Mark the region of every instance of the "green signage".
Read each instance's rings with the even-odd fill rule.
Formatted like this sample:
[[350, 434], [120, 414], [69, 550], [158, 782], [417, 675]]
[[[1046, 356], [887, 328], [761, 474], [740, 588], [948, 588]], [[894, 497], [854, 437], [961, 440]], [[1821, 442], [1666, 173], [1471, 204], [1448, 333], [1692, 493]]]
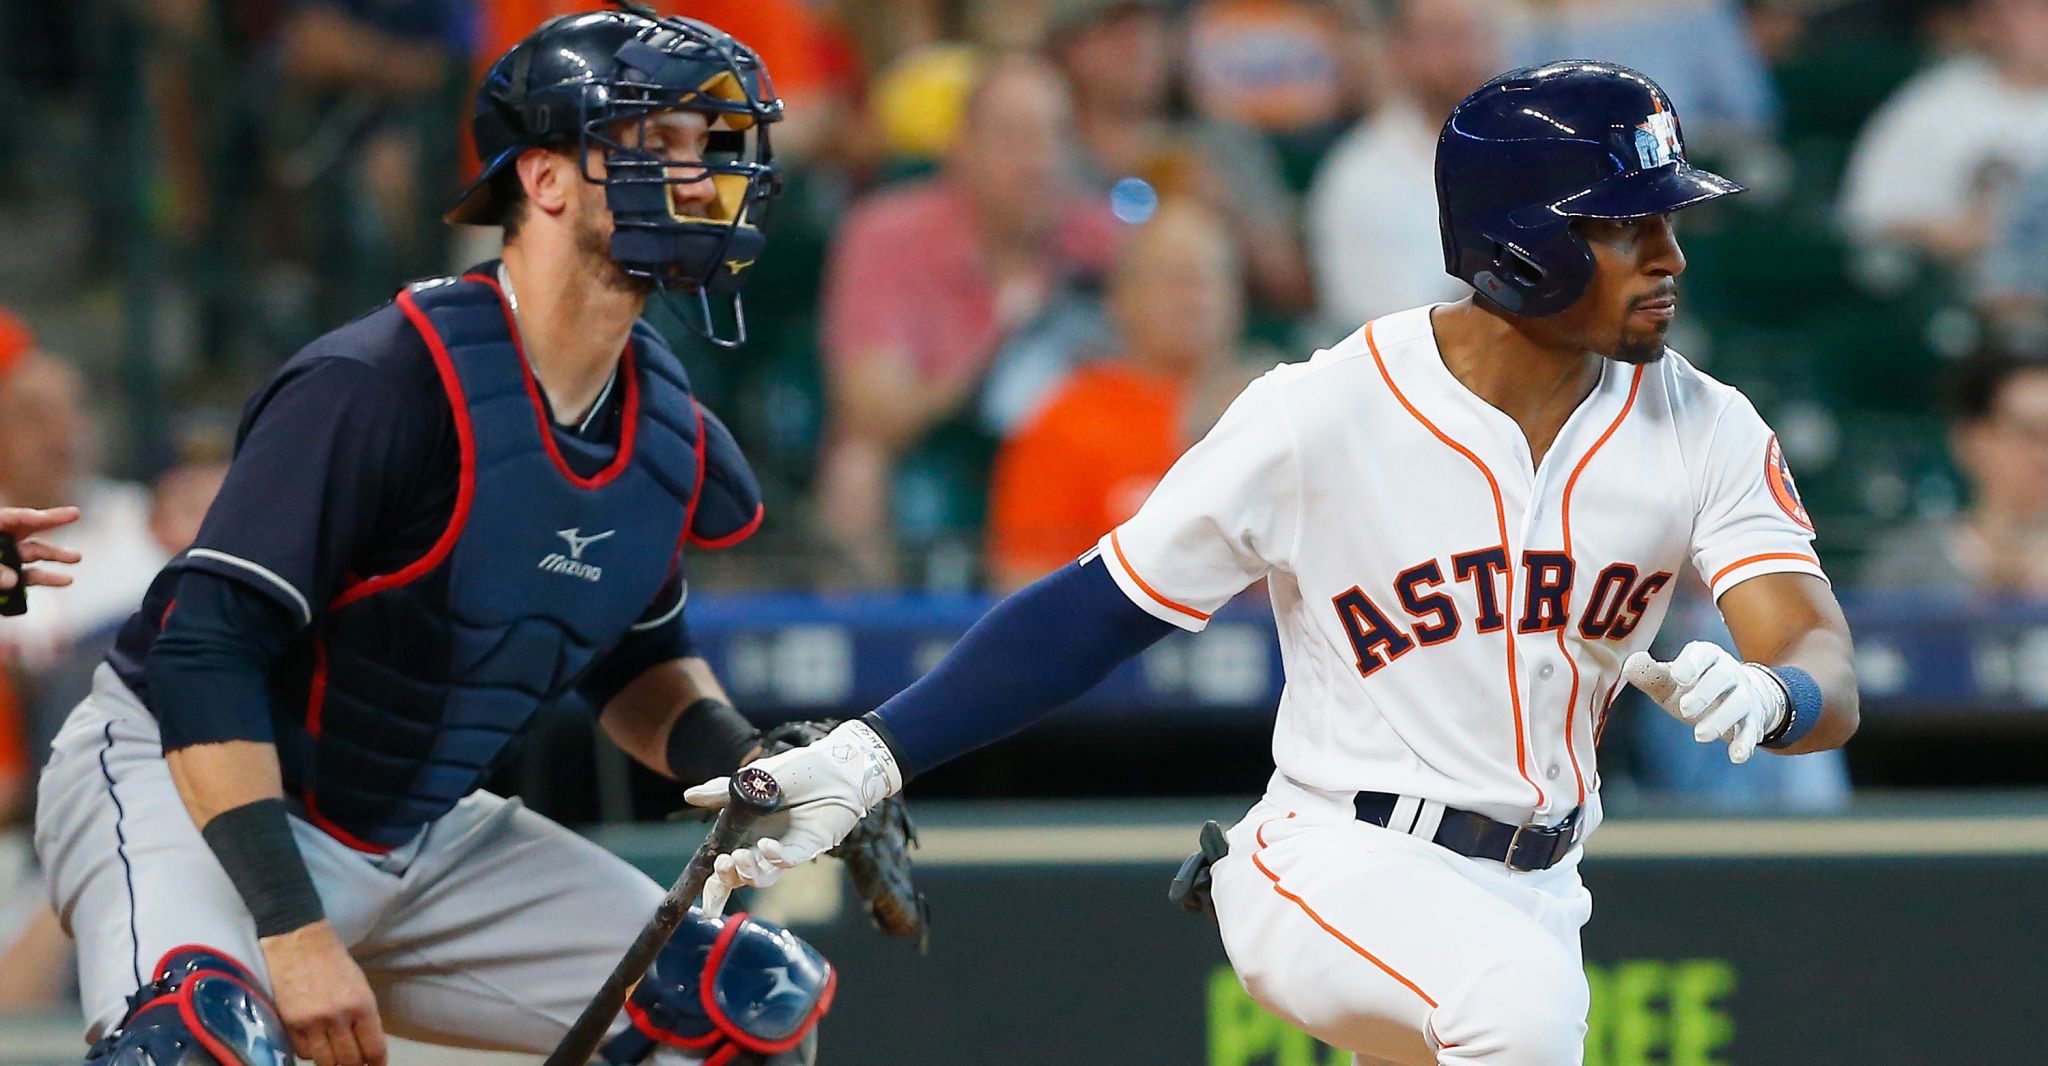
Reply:
[[[1631, 959], [1585, 965], [1592, 996], [1585, 1066], [1730, 1066], [1721, 1053], [1734, 1037], [1734, 1027], [1726, 1001], [1736, 987], [1735, 967], [1727, 960], [1709, 959]], [[1230, 967], [1212, 969], [1207, 982], [1208, 1066], [1349, 1066], [1351, 1055], [1325, 1047], [1257, 1006], [1243, 991]]]

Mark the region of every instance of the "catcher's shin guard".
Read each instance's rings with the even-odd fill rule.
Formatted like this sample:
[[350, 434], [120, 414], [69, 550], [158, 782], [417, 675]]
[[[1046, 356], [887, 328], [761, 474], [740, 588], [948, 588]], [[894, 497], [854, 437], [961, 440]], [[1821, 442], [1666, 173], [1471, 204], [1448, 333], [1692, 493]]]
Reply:
[[704, 1066], [808, 1066], [815, 1060], [817, 1024], [830, 1007], [836, 986], [836, 972], [817, 950], [779, 925], [741, 914], [714, 921], [692, 912], [636, 987], [625, 1008], [632, 1025], [601, 1048], [603, 1062], [620, 1066], [646, 1062], [660, 1045], [669, 1045], [702, 1057]]
[[249, 970], [226, 954], [197, 945], [176, 948], [165, 954], [154, 969], [154, 980], [130, 997], [128, 1011], [119, 1025], [91, 1048], [85, 1061], [90, 1066], [291, 1066], [290, 1039], [274, 1007]]

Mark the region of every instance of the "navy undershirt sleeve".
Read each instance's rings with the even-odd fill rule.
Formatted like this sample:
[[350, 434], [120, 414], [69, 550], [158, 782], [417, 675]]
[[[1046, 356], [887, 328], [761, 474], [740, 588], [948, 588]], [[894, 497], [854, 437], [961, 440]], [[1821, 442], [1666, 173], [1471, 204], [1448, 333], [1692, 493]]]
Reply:
[[577, 691], [594, 709], [601, 712], [610, 700], [647, 670], [665, 662], [690, 657], [694, 652], [694, 644], [678, 600], [684, 593], [682, 578], [677, 574], [664, 588], [649, 613], [662, 612], [638, 624], [648, 627], [631, 629], [621, 641], [602, 657], [578, 683]]
[[1099, 683], [1117, 665], [1141, 652], [1177, 628], [1140, 609], [1127, 598], [1097, 558], [1067, 566], [1005, 599], [974, 625], [932, 671], [868, 716], [881, 723], [906, 778], [1020, 731]]
[[152, 708], [158, 716], [164, 750], [169, 751], [194, 745], [239, 740], [271, 742], [274, 738], [268, 712], [266, 677], [288, 646], [298, 626], [288, 609], [248, 584], [201, 571], [188, 571], [180, 576], [176, 599], [147, 660], [146, 671]]

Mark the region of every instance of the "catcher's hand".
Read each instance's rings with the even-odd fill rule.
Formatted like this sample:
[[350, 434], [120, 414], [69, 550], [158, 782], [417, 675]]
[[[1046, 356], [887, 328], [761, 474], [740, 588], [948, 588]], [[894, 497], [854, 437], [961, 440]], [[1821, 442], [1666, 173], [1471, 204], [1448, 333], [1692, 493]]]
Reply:
[[[928, 938], [928, 902], [912, 883], [909, 850], [917, 840], [904, 800], [896, 794], [902, 780], [885, 748], [862, 723], [794, 722], [773, 729], [762, 737], [763, 756], [748, 765], [768, 771], [784, 789], [785, 810], [759, 824], [752, 844], [718, 859], [706, 896], [707, 906], [744, 884], [763, 888], [779, 879], [781, 872], [825, 853], [841, 859], [875, 926], [888, 934], [916, 938], [922, 951]], [[689, 789], [684, 797], [695, 806], [718, 806], [723, 802], [726, 781], [719, 779]]]

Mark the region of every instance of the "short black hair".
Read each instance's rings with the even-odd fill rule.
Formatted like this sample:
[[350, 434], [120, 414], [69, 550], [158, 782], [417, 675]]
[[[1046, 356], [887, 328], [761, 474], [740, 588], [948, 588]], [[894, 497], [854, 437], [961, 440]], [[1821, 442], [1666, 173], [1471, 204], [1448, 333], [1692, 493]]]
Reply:
[[1976, 422], [1991, 418], [2003, 390], [2012, 378], [2027, 371], [2048, 370], [2048, 358], [2030, 355], [2000, 346], [1990, 346], [1968, 357], [1959, 365], [1953, 377], [1951, 391], [1951, 415], [1958, 422]]

